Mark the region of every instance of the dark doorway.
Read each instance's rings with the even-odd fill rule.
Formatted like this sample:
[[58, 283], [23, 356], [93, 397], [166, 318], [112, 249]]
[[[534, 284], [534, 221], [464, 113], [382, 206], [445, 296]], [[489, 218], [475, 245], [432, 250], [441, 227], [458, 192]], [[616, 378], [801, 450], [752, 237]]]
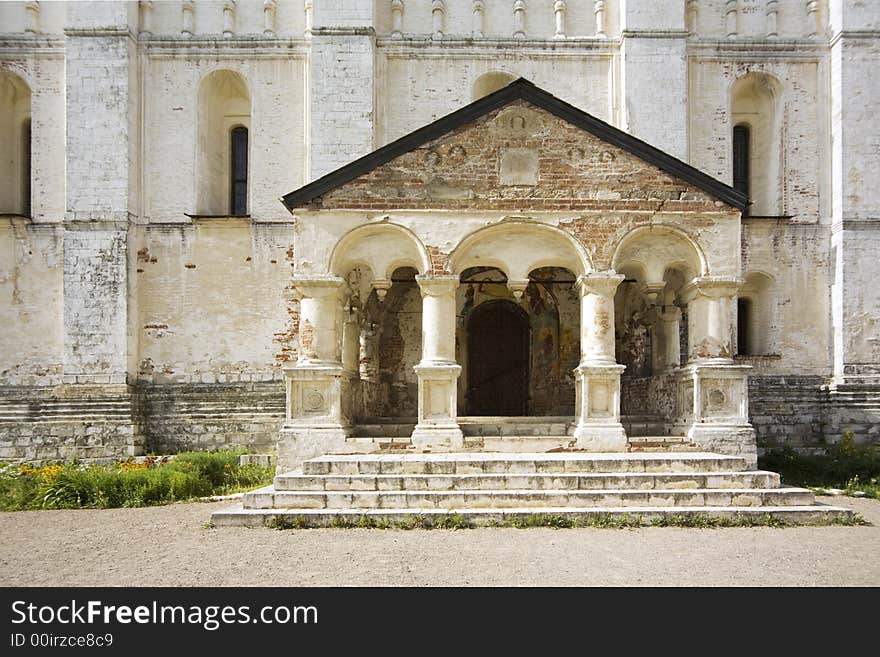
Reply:
[[516, 303], [505, 300], [483, 302], [474, 310], [469, 319], [467, 329], [467, 370], [468, 386], [466, 398], [467, 415], [483, 416], [527, 416], [529, 368], [529, 320], [527, 315]]

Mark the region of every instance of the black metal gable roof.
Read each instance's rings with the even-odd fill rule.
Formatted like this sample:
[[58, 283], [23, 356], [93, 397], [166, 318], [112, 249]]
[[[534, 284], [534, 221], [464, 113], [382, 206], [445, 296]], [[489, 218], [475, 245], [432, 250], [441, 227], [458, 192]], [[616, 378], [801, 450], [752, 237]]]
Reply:
[[401, 155], [419, 147], [516, 100], [522, 99], [537, 107], [541, 108], [613, 145], [620, 147], [670, 174], [687, 182], [738, 209], [744, 210], [749, 203], [748, 197], [730, 186], [651, 145], [573, 106], [545, 91], [524, 78], [519, 78], [503, 88], [402, 137], [286, 195], [282, 199], [288, 210], [303, 207], [328, 192], [367, 173]]

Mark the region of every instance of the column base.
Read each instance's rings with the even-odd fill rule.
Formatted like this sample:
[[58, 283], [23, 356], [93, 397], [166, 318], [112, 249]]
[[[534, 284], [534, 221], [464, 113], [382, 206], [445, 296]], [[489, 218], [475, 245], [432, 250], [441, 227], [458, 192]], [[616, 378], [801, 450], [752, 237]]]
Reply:
[[414, 369], [419, 378], [419, 419], [411, 437], [412, 444], [417, 449], [437, 451], [448, 451], [461, 450], [463, 446], [463, 435], [457, 421], [457, 380], [462, 369], [458, 364], [429, 363], [416, 365]]
[[577, 448], [593, 452], [625, 452], [628, 445], [626, 433], [620, 421], [619, 407], [620, 389], [620, 374], [626, 367], [612, 363], [583, 363], [574, 370], [576, 390], [576, 410], [578, 422], [574, 432]]
[[628, 444], [626, 433], [620, 422], [603, 424], [582, 423], [575, 428], [574, 435], [576, 439], [576, 448], [592, 452], [626, 452]]

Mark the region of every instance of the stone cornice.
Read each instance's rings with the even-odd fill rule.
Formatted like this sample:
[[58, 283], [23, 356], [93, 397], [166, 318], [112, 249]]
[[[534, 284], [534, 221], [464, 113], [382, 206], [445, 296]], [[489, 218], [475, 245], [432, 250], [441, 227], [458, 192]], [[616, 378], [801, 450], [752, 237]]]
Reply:
[[745, 61], [760, 61], [793, 59], [800, 60], [816, 61], [828, 55], [829, 50], [828, 44], [825, 40], [793, 39], [762, 40], [748, 39], [724, 40], [719, 39], [689, 39], [687, 43], [687, 56], [702, 59], [715, 59]]
[[831, 224], [831, 230], [832, 234], [838, 233], [844, 231], [880, 231], [880, 218], [874, 217], [869, 218], [846, 218], [836, 221]]
[[378, 37], [376, 41], [377, 47], [390, 55], [397, 55], [418, 52], [420, 56], [435, 56], [448, 55], [451, 50], [457, 53], [491, 54], [494, 58], [503, 58], [507, 55], [518, 56], [524, 51], [537, 55], [550, 56], [568, 56], [579, 53], [608, 56], [617, 51], [620, 44], [618, 40], [599, 37], [592, 37], [557, 39], [551, 38], [542, 39], [480, 38], [452, 35], [438, 40], [426, 35], [405, 35], [401, 38], [385, 36]]
[[300, 59], [306, 57], [312, 44], [304, 37], [278, 37], [252, 36], [224, 37], [219, 36], [186, 38], [178, 37], [149, 37], [140, 41], [141, 46], [150, 58], [168, 58], [210, 54], [240, 58], [271, 58]]
[[691, 34], [686, 30], [623, 30], [621, 34], [621, 39], [632, 38], [667, 39], [686, 39]]
[[0, 34], [0, 55], [63, 54], [65, 50], [65, 38], [60, 35], [53, 35], [7, 34]]
[[108, 27], [101, 27], [79, 28], [68, 27], [63, 30], [65, 37], [127, 37], [137, 41], [137, 36], [127, 27], [116, 27], [110, 26]]
[[830, 46], [835, 46], [840, 40], [875, 40], [880, 38], [880, 30], [843, 30], [832, 35], [829, 41]]

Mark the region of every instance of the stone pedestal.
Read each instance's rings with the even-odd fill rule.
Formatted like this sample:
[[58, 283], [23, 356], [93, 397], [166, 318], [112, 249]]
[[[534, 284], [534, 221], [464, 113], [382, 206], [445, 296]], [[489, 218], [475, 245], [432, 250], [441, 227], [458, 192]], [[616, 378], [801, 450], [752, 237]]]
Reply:
[[575, 370], [576, 406], [575, 410], [577, 423], [574, 434], [578, 448], [594, 451], [625, 451], [628, 446], [625, 431], [620, 421], [620, 374], [626, 368], [616, 363], [614, 353], [614, 295], [617, 287], [624, 277], [614, 273], [595, 273], [577, 278], [581, 299], [581, 362]]
[[420, 449], [441, 450], [461, 449], [463, 445], [463, 435], [457, 421], [457, 381], [462, 368], [455, 362], [455, 334], [456, 316], [455, 291], [459, 284], [458, 276], [416, 276], [423, 300], [422, 360], [414, 369], [419, 379], [418, 405], [419, 409], [418, 423], [411, 437], [414, 446]]
[[351, 420], [343, 401], [350, 393], [351, 377], [339, 366], [293, 366], [284, 370], [286, 393], [286, 416], [278, 445], [278, 461], [280, 471], [289, 471], [299, 466], [305, 459], [329, 453], [340, 453], [344, 451], [345, 440], [351, 428]]
[[462, 367], [454, 365], [419, 365], [414, 368], [418, 376], [418, 404], [419, 410], [418, 423], [413, 432], [411, 439], [414, 446], [419, 449], [442, 450], [455, 450], [463, 448], [463, 434], [457, 422], [457, 382]]
[[744, 456], [755, 466], [757, 461], [756, 436], [748, 418], [748, 388], [747, 375], [751, 366], [715, 364], [691, 364], [683, 368], [679, 376], [679, 405], [681, 413], [678, 419], [679, 424], [686, 429], [689, 440], [705, 451]]
[[344, 452], [345, 440], [351, 428], [351, 414], [345, 401], [351, 399], [352, 372], [346, 371], [341, 362], [341, 302], [342, 280], [335, 277], [294, 279], [293, 286], [300, 299], [300, 348], [296, 364], [284, 369], [286, 392], [286, 416], [278, 444], [278, 462], [280, 471], [289, 471], [299, 466], [303, 460], [319, 455]]
[[620, 376], [626, 366], [619, 365], [593, 366], [581, 365], [574, 370], [576, 395], [575, 408], [577, 425], [574, 432], [577, 448], [600, 452], [613, 452], [626, 451], [627, 439], [625, 431], [620, 421]]

